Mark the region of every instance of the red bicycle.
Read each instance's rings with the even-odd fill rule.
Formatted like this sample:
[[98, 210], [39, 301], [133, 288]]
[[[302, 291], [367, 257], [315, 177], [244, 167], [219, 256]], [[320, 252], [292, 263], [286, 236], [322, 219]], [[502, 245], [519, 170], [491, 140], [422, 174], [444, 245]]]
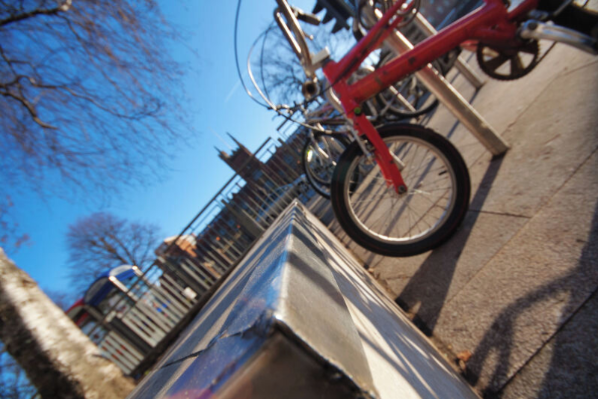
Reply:
[[[485, 72], [498, 79], [517, 79], [529, 73], [538, 62], [538, 38], [563, 42], [596, 54], [597, 16], [578, 8], [570, 1], [556, 1], [524, 0], [511, 10], [504, 0], [484, 0], [484, 5], [370, 74], [353, 83], [347, 81], [366, 58], [405, 20], [414, 16], [419, 2], [406, 0], [374, 2], [373, 12], [378, 14], [379, 20], [359, 42], [338, 62], [330, 60], [326, 50], [314, 56], [310, 53], [297, 18], [313, 24], [318, 18], [292, 7], [284, 0], [276, 0], [279, 7], [275, 12], [275, 18], [301, 62], [307, 77], [302, 89], [307, 100], [320, 94], [316, 71], [321, 67], [328, 82], [325, 94], [352, 122], [355, 141], [343, 153], [333, 173], [331, 192], [332, 207], [341, 226], [356, 243], [373, 252], [388, 256], [411, 256], [433, 249], [448, 239], [463, 221], [468, 208], [471, 190], [468, 170], [459, 152], [447, 139], [431, 130], [417, 125], [391, 124], [377, 128], [368, 120], [361, 107], [366, 100], [465, 42], [477, 41], [478, 60]], [[555, 25], [545, 24], [549, 20], [582, 22], [581, 32]], [[387, 12], [380, 13], [380, 4], [387, 4]]]

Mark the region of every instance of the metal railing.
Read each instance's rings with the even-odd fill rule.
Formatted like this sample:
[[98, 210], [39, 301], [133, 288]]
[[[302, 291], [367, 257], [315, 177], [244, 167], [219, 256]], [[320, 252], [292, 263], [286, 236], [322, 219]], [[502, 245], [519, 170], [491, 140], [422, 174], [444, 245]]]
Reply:
[[117, 298], [111, 300], [109, 305], [92, 308], [86, 306], [87, 310], [99, 323], [87, 334], [92, 336], [95, 331], [102, 328], [108, 331], [98, 340], [98, 345], [106, 357], [114, 361], [126, 374], [135, 375], [143, 371], [144, 362], [161, 351], [166, 341], [186, 325], [197, 306], [214, 285], [243, 257], [261, 235], [287, 206], [297, 197], [306, 204], [315, 194], [301, 177], [301, 153], [306, 138], [300, 129], [286, 137], [286, 141], [268, 138], [253, 155], [242, 146], [230, 155], [223, 158], [236, 172], [177, 236], [166, 239], [156, 251], [156, 260], [144, 271], [135, 268], [137, 278], [125, 285], [112, 276], [110, 280], [118, 290]]

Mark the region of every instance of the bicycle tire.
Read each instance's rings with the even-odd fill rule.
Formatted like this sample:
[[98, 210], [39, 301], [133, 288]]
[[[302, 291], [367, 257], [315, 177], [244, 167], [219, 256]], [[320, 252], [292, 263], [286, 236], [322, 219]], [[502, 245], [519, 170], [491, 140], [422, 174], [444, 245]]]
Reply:
[[[387, 113], [399, 118], [414, 118], [429, 113], [438, 106], [439, 102], [437, 98], [420, 82], [414, 74], [410, 74], [391, 86], [400, 91], [406, 89], [410, 92], [406, 99], [415, 109], [415, 111], [409, 111], [406, 107], [399, 104], [388, 106]], [[389, 97], [393, 96], [389, 92], [391, 87], [379, 93], [374, 97], [385, 107], [389, 104]], [[393, 54], [389, 52], [382, 55], [379, 62], [376, 67], [377, 69], [393, 59]], [[439, 62], [433, 61], [433, 65], [440, 74], [445, 75]]]
[[324, 143], [320, 140], [328, 140], [339, 141], [332, 148], [340, 149], [342, 146], [342, 151], [336, 151], [330, 155], [334, 156], [334, 164], [324, 165], [324, 160], [316, 156], [317, 152], [313, 148], [313, 143], [311, 139], [307, 140], [302, 152], [302, 161], [303, 167], [307, 180], [317, 193], [323, 197], [329, 199], [330, 197], [330, 186], [332, 178], [332, 172], [336, 164], [342, 153], [350, 145], [350, 140], [342, 134], [332, 134], [314, 133], [314, 139], [320, 143]]
[[[371, 252], [391, 257], [413, 256], [435, 248], [450, 238], [462, 222], [468, 209], [471, 189], [468, 169], [458, 150], [445, 138], [431, 130], [417, 125], [395, 123], [379, 128], [380, 135], [398, 159], [403, 162], [402, 174], [409, 190], [402, 196], [397, 195], [393, 189], [388, 189], [384, 180], [376, 163], [368, 161], [357, 141], [352, 143], [342, 155], [334, 172], [331, 187], [331, 200], [334, 213], [338, 221], [347, 234], [358, 244]], [[429, 229], [414, 230], [421, 220], [428, 225]], [[446, 188], [437, 186], [443, 182], [451, 183]], [[401, 226], [406, 223], [406, 227], [401, 235]], [[389, 210], [387, 199], [392, 200]], [[365, 141], [366, 148], [372, 145]], [[414, 198], [423, 200], [413, 202]], [[410, 227], [412, 219], [416, 222]], [[427, 151], [420, 152], [420, 147]], [[448, 199], [444, 201], [447, 191]], [[414, 209], [422, 212], [417, 214]]]

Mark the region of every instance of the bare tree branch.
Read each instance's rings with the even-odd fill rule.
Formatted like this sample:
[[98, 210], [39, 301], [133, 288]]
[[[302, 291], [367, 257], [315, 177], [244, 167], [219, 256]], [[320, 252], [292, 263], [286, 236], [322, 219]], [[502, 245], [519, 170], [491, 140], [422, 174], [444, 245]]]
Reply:
[[19, 14], [13, 15], [4, 19], [0, 20], [0, 27], [4, 26], [27, 19], [42, 15], [54, 15], [68, 10], [71, 6], [72, 0], [65, 0], [63, 3], [56, 7], [51, 9], [45, 9], [41, 8]]
[[32, 117], [33, 121], [43, 128], [48, 129], [57, 129], [56, 127], [48, 124], [42, 121], [39, 117], [35, 109], [30, 102], [26, 100], [22, 95], [17, 95], [11, 92], [1, 92], [3, 96], [12, 98], [23, 105]]
[[130, 222], [108, 213], [95, 213], [89, 216], [78, 220], [70, 226], [66, 238], [69, 255], [70, 277], [73, 283], [78, 289], [83, 290], [101, 273], [111, 268], [125, 264], [134, 265], [143, 268], [151, 263], [154, 259], [153, 249], [157, 248], [162, 237], [159, 228], [154, 225]]
[[171, 55], [172, 44], [181, 38], [181, 33], [167, 24], [156, 2], [152, 0], [114, 0], [107, 2], [92, 0], [38, 0], [34, 1], [0, 0], [0, 154], [0, 198], [24, 192], [34, 192], [72, 197], [72, 193], [92, 192], [101, 201], [125, 185], [145, 184], [164, 175], [176, 143], [185, 139], [192, 131], [184, 106], [186, 97], [182, 80], [184, 73], [182, 66]]

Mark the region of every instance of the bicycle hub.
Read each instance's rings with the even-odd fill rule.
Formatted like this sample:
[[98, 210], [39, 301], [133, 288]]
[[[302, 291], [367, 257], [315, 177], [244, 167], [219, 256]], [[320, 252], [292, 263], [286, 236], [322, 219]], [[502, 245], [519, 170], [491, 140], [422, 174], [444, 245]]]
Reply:
[[315, 78], [314, 80], [310, 80], [303, 83], [302, 86], [302, 90], [301, 90], [303, 95], [306, 99], [310, 99], [318, 95], [320, 90], [319, 91], [319, 86], [318, 82]]

